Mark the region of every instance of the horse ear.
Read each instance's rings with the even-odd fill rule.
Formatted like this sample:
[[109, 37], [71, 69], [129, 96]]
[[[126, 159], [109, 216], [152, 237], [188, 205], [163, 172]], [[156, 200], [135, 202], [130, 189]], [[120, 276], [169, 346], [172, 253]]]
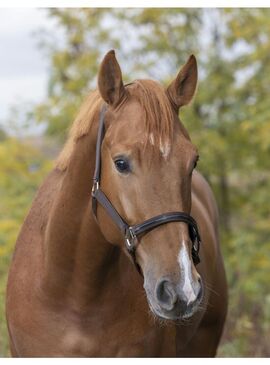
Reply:
[[180, 70], [176, 78], [172, 82], [167, 89], [168, 96], [172, 103], [174, 107], [178, 110], [181, 106], [186, 105], [191, 101], [196, 89], [197, 81], [197, 62], [195, 56], [191, 55], [186, 63]]
[[98, 77], [98, 85], [99, 91], [104, 101], [111, 105], [115, 107], [119, 102], [122, 98], [125, 93], [125, 90], [122, 79], [122, 73], [119, 65], [116, 59], [114, 50], [110, 50], [105, 56], [100, 66]]

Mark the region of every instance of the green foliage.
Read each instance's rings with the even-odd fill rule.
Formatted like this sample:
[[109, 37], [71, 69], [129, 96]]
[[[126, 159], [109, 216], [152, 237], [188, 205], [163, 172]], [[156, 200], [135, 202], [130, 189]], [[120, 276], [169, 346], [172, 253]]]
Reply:
[[105, 43], [109, 36], [110, 28], [101, 27], [104, 22], [104, 18], [108, 12], [104, 10], [90, 9], [52, 9], [49, 14], [56, 19], [59, 25], [64, 31], [64, 42], [56, 49], [53, 41], [45, 46], [49, 51], [51, 55], [51, 59], [50, 78], [48, 88], [48, 99], [37, 107], [33, 116], [34, 119], [41, 123], [44, 122], [48, 123], [47, 133], [52, 136], [56, 136], [63, 142], [68, 128], [84, 98], [88, 93], [90, 87], [94, 85], [96, 76], [98, 69], [98, 64], [97, 60], [102, 52], [100, 45]]
[[26, 143], [13, 138], [8, 138], [0, 142], [0, 194], [1, 198], [0, 205], [0, 357], [8, 355], [8, 341], [5, 317], [5, 293], [8, 268], [16, 239], [23, 220], [26, 215], [38, 186], [42, 181], [46, 173], [51, 169], [52, 165], [37, 149]]
[[[200, 169], [210, 182], [218, 202], [220, 212], [222, 243], [230, 292], [230, 304], [226, 328], [219, 352], [219, 356], [269, 356], [270, 320], [270, 245], [269, 206], [270, 174], [268, 164], [270, 148], [270, 109], [268, 105], [270, 78], [270, 56], [269, 9], [51, 9], [48, 14], [59, 23], [59, 32], [63, 31], [63, 39], [60, 45], [55, 42], [44, 42], [50, 58], [50, 81], [48, 87], [48, 98], [27, 117], [47, 124], [47, 134], [62, 141], [84, 97], [96, 84], [96, 77], [101, 57], [110, 49], [115, 48], [127, 83], [138, 76], [154, 78], [166, 84], [175, 76], [178, 69], [193, 52], [197, 56], [199, 68], [199, 88], [192, 106], [181, 110], [180, 115], [200, 153]], [[42, 157], [28, 147], [22, 147], [18, 141], [10, 140], [0, 134], [0, 188], [3, 198], [0, 204], [1, 215], [0, 226], [0, 257], [4, 263], [0, 265], [1, 275], [5, 275], [7, 265], [19, 227], [36, 188], [48, 167]], [[29, 169], [29, 164], [40, 163], [40, 169], [33, 174]], [[0, 354], [3, 346], [0, 338]], [[2, 284], [0, 290], [3, 296]]]

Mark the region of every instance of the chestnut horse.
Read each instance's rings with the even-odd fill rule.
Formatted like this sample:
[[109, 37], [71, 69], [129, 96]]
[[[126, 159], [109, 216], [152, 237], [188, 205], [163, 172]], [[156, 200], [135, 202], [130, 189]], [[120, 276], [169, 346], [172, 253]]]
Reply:
[[[8, 278], [6, 310], [12, 356], [109, 357], [176, 357], [215, 356], [222, 332], [227, 310], [227, 285], [218, 234], [218, 213], [212, 191], [203, 177], [195, 170], [198, 154], [178, 116], [179, 108], [189, 103], [195, 92], [197, 81], [197, 65], [195, 57], [191, 56], [167, 89], [152, 80], [137, 80], [127, 85], [123, 84], [121, 71], [113, 50], [103, 59], [98, 76], [98, 90], [90, 94], [81, 109], [72, 127], [67, 142], [59, 156], [56, 165], [39, 190], [19, 235]], [[91, 189], [95, 166], [97, 136], [101, 110], [106, 105], [104, 117], [104, 136], [101, 146], [101, 188], [121, 217], [132, 226], [166, 212], [180, 211], [187, 216], [191, 215], [197, 223], [201, 238], [200, 263], [196, 266], [192, 254], [193, 244], [187, 223], [179, 221], [163, 224], [139, 237], [134, 257], [141, 273], [136, 268], [127, 251], [121, 231], [101, 204], [97, 203], [97, 218], [92, 212]]]

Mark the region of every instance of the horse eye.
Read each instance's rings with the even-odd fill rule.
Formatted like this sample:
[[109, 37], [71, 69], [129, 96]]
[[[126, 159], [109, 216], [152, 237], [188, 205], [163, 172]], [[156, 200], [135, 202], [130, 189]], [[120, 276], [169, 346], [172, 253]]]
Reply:
[[114, 162], [116, 169], [121, 173], [125, 173], [130, 172], [130, 166], [128, 161], [122, 158], [119, 158], [114, 161]]

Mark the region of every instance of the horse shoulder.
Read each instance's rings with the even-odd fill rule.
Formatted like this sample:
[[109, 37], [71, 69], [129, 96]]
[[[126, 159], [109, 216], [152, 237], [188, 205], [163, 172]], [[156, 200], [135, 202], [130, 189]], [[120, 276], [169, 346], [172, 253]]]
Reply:
[[6, 315], [11, 338], [20, 338], [20, 333], [25, 340], [24, 331], [32, 317], [28, 314], [32, 311], [34, 317], [36, 302], [36, 294], [40, 279], [43, 262], [42, 256], [43, 248], [43, 240], [51, 206], [53, 202], [56, 191], [58, 190], [59, 172], [55, 170], [50, 173], [41, 186], [38, 191], [27, 216], [22, 226], [15, 245], [15, 249], [10, 266], [7, 286], [6, 305]]

